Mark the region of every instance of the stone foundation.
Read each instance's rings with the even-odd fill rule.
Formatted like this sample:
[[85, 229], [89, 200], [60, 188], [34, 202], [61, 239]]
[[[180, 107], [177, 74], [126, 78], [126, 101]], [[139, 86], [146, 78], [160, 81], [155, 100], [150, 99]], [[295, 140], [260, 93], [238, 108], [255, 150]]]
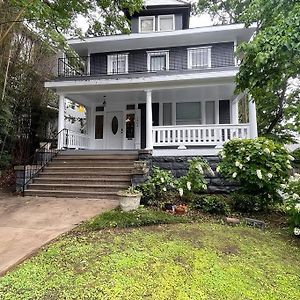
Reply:
[[[168, 156], [156, 157], [151, 155], [153, 153], [145, 151], [139, 154], [139, 160], [147, 161], [151, 173], [151, 168], [154, 166], [160, 167], [159, 168], [171, 171], [173, 175], [178, 178], [187, 174], [188, 168], [188, 161], [195, 157], [183, 156]], [[208, 156], [204, 157], [209, 163], [213, 171], [215, 172], [215, 176], [207, 175], [206, 179], [208, 183], [208, 193], [229, 193], [235, 191], [239, 188], [238, 184], [224, 179], [221, 175], [216, 173], [216, 169], [218, 164], [220, 160], [218, 156]], [[133, 181], [133, 185], [137, 185], [142, 183], [146, 181], [149, 174], [145, 174], [142, 178], [138, 178], [134, 175]]]

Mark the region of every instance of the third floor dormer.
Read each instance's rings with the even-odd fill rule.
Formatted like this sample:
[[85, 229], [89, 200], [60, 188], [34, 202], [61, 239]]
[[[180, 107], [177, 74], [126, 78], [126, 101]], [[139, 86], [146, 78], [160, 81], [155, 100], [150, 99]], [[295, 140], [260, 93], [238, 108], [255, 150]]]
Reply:
[[134, 33], [165, 32], [170, 31], [188, 29], [189, 27], [191, 5], [185, 1], [171, 0], [144, 0], [144, 6], [142, 10], [135, 14], [131, 16], [127, 16], [131, 22], [131, 32]]

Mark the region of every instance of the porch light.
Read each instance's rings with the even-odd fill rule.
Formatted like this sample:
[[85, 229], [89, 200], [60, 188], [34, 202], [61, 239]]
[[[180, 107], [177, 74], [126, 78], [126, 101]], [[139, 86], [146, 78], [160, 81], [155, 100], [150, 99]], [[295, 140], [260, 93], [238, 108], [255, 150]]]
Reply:
[[104, 94], [103, 99], [104, 99], [103, 101], [103, 105], [105, 108], [107, 103], [106, 100], [106, 96]]

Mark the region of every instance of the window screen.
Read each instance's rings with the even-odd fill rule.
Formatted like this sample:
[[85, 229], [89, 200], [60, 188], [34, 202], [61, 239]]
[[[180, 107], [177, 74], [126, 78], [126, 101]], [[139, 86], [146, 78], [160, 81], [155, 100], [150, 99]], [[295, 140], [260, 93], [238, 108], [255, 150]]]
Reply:
[[140, 32], [153, 32], [154, 30], [154, 19], [155, 21], [154, 17], [142, 17], [144, 18], [140, 18]]
[[205, 104], [205, 110], [206, 120], [206, 124], [215, 124], [215, 102], [213, 101], [207, 101]]
[[177, 103], [176, 106], [176, 124], [179, 125], [195, 125], [200, 124], [202, 123], [201, 112], [201, 103], [199, 102], [188, 102], [186, 103]]
[[159, 31], [170, 31], [174, 30], [174, 22], [173, 15], [169, 16], [159, 16]]
[[189, 49], [188, 52], [188, 60], [189, 68], [192, 69], [196, 69], [207, 68], [211, 67], [211, 48], [209, 47], [205, 47], [207, 48], [201, 48]]
[[170, 103], [164, 103], [163, 106], [163, 125], [166, 126], [172, 125], [172, 104]]

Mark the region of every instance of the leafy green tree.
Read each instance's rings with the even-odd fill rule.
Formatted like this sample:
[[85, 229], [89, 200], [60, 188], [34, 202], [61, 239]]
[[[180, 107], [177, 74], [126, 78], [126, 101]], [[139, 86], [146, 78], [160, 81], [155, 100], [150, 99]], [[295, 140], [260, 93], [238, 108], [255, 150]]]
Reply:
[[237, 23], [244, 12], [251, 2], [251, 0], [215, 0], [211, 1], [205, 0], [199, 0], [193, 4], [193, 13], [197, 15], [198, 14], [208, 13], [212, 19], [217, 21], [219, 23], [224, 24], [228, 24]]
[[299, 94], [300, 86], [299, 82], [300, 44], [300, 3], [296, 0], [251, 0], [247, 1], [225, 0], [217, 0], [213, 1], [199, 0], [193, 9], [196, 14], [206, 12], [223, 24], [242, 22], [249, 26], [253, 23], [257, 23], [257, 31], [251, 42], [242, 44], [238, 49], [238, 54], [241, 60], [240, 72], [237, 77], [237, 92], [248, 90], [257, 103], [259, 133], [284, 142], [291, 139], [293, 133], [300, 131], [300, 100]]

